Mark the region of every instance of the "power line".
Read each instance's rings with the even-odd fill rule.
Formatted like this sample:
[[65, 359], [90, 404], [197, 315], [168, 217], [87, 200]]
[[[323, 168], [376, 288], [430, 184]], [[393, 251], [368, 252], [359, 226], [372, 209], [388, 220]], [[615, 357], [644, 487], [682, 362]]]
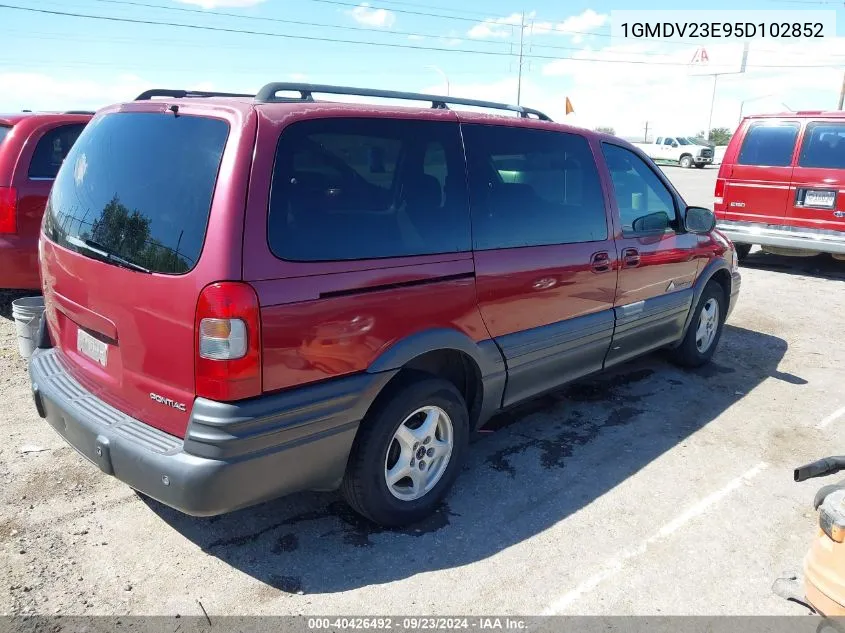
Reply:
[[[35, 13], [121, 23], [176, 27], [193, 30], [261, 36], [307, 41], [416, 50], [483, 55], [501, 57], [515, 57], [511, 52], [424, 46], [420, 45], [340, 39], [324, 37], [276, 33], [181, 23], [78, 13], [18, 6], [5, 4], [0, 4], [0, 8]], [[615, 63], [641, 65], [686, 67], [689, 63], [679, 62], [655, 62], [643, 60], [613, 60], [583, 57], [565, 57], [545, 55], [525, 55], [526, 58], [562, 61], [605, 63]], [[777, 69], [792, 68], [820, 68], [839, 67], [839, 65], [758, 65], [752, 67]], [[720, 67], [714, 64], [713, 68]]]
[[[92, 0], [96, 2], [118, 5], [132, 6], [208, 16], [232, 17], [238, 19], [263, 22], [269, 22], [285, 24], [363, 32], [371, 32], [388, 35], [398, 35], [448, 40], [460, 39], [465, 42], [467, 38], [461, 38], [439, 34], [392, 30], [388, 31], [380, 28], [340, 25], [260, 16], [246, 15], [220, 11], [211, 11], [182, 7], [158, 5], [132, 0]], [[487, 41], [479, 43], [497, 45], [507, 45], [507, 42], [499, 42]]]
[[[381, 28], [340, 25], [260, 16], [246, 15], [228, 12], [159, 5], [135, 0], [91, 0], [108, 4], [130, 6], [209, 16], [216, 16], [262, 22], [267, 22], [353, 31], [378, 33], [382, 35], [395, 35], [453, 41], [471, 42], [483, 45], [510, 46], [508, 42], [486, 40], [479, 38], [471, 38], [429, 33], [407, 31], [387, 30]], [[579, 47], [531, 43], [530, 48], [539, 48], [551, 50], [583, 51]], [[591, 35], [597, 37], [614, 38], [614, 35], [594, 32], [565, 30], [558, 32], [576, 35]], [[484, 22], [499, 26], [515, 28], [521, 25], [496, 22], [507, 18], [486, 18]], [[666, 54], [647, 52], [632, 52], [627, 54], [648, 57], [672, 57]], [[684, 40], [658, 39], [659, 43], [666, 43], [690, 46], [693, 44]], [[309, 0], [316, 2], [324, 2], [356, 7], [362, 5], [335, 0]], [[522, 29], [528, 28], [531, 35], [533, 35], [534, 19], [531, 24], [523, 24]], [[452, 17], [429, 13], [428, 16], [448, 19]], [[780, 52], [772, 49], [754, 49], [758, 52]], [[415, 3], [400, 3], [415, 6], [422, 6]], [[395, 0], [380, 0], [384, 2], [392, 2]], [[640, 40], [656, 38], [636, 38]], [[415, 14], [423, 15], [422, 11]], [[842, 55], [832, 55], [837, 58]], [[367, 5], [371, 9], [377, 8]]]

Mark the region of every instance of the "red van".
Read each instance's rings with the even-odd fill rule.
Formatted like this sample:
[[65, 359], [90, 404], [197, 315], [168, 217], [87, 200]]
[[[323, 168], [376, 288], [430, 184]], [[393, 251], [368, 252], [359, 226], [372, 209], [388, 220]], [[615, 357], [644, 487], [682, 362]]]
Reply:
[[728, 145], [717, 179], [714, 207], [718, 228], [734, 242], [740, 256], [744, 258], [755, 244], [774, 254], [793, 255], [814, 255], [828, 253], [839, 259], [845, 259], [845, 112], [800, 111], [786, 114], [751, 116], [744, 119]]
[[64, 113], [22, 113], [10, 115], [0, 114], [0, 289], [40, 289], [37, 248], [42, 217], [50, 188], [65, 157], [86, 124], [93, 117], [93, 112], [68, 112]]
[[[642, 152], [618, 138], [551, 122], [536, 110], [466, 99], [327, 86], [269, 84], [253, 97], [160, 90], [100, 111], [66, 159], [50, 195], [40, 245], [46, 316], [29, 368], [36, 408], [55, 430], [99, 468], [144, 493], [191, 515], [215, 515], [303, 489], [341, 489], [353, 508], [378, 523], [393, 525], [415, 521], [436, 508], [463, 467], [470, 434], [502, 409], [656, 349], [669, 348], [679, 364], [696, 367], [710, 361], [741, 286], [735, 250], [716, 230], [712, 210], [688, 206], [663, 173]], [[404, 99], [407, 107], [314, 102], [314, 92]], [[450, 110], [449, 103], [510, 112], [510, 116]]]

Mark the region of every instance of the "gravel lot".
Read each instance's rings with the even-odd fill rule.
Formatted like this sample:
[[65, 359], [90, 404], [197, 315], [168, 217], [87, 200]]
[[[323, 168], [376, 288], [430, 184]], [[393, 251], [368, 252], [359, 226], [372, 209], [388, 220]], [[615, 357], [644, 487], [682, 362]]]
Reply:
[[[793, 484], [792, 467], [843, 450], [845, 418], [829, 419], [845, 405], [845, 340], [830, 333], [845, 331], [845, 263], [824, 259], [798, 260], [754, 254], [747, 260], [741, 297], [712, 366], [684, 373], [656, 355], [537, 400], [494, 420], [473, 446], [469, 464], [439, 514], [411, 530], [383, 531], [354, 516], [334, 494], [302, 494], [215, 519], [193, 519], [144, 499], [84, 461], [38, 418], [30, 400], [25, 362], [18, 359], [7, 294], [0, 297], [0, 583], [0, 613], [127, 614], [201, 615], [246, 614], [707, 614], [800, 614], [803, 609], [771, 595], [771, 582], [785, 571], [797, 570], [814, 531], [813, 495], [820, 483]], [[710, 204], [716, 171], [666, 168], [691, 203]], [[43, 450], [22, 454], [24, 446]]]

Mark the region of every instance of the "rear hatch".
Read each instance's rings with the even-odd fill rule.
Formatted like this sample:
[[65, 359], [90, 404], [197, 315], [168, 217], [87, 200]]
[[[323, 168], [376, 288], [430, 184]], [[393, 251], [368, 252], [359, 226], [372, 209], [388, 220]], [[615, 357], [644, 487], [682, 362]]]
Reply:
[[789, 225], [796, 227], [838, 231], [845, 231], [845, 119], [823, 121], [812, 121], [807, 124], [797, 162], [793, 172], [787, 215]]
[[152, 103], [113, 108], [93, 119], [73, 147], [56, 178], [45, 214], [41, 244], [41, 265], [50, 334], [69, 370], [81, 383], [105, 401], [136, 418], [172, 434], [184, 436], [195, 393], [195, 318], [199, 293], [208, 283], [240, 276], [241, 236], [230, 229], [242, 225], [246, 178], [229, 172], [241, 157], [252, 152], [241, 139], [254, 140], [245, 121], [255, 124], [248, 111], [190, 104], [169, 109], [166, 104]]

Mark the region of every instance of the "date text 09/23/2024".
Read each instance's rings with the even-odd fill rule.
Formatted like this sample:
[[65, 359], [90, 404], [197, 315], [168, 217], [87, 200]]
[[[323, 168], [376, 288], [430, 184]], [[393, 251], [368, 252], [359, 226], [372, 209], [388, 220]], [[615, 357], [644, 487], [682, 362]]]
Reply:
[[527, 626], [526, 622], [520, 618], [502, 617], [394, 617], [317, 617], [307, 619], [307, 627], [310, 631], [333, 630], [372, 630], [415, 631], [426, 630], [435, 631], [458, 630], [524, 630]]

